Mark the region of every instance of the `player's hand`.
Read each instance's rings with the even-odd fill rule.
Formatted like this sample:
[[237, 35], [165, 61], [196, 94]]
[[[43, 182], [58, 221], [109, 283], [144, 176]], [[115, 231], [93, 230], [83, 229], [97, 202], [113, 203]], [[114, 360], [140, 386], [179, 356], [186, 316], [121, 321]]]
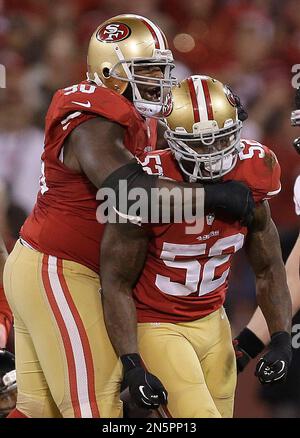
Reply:
[[237, 373], [238, 373], [242, 372], [251, 360], [252, 359], [247, 352], [240, 347], [237, 339], [234, 339], [233, 341], [233, 345], [235, 353], [236, 361]]
[[233, 341], [234, 350], [235, 350], [237, 369], [237, 373], [242, 372], [251, 360], [264, 350], [265, 346], [263, 343], [251, 330], [246, 327], [240, 333]]
[[141, 360], [138, 354], [129, 354], [121, 356], [121, 360], [124, 368], [124, 378], [128, 386], [131, 397], [137, 406], [147, 409], [156, 409], [161, 405], [167, 404], [167, 397], [168, 395], [166, 390], [158, 378], [151, 374], [142, 367]]
[[291, 337], [289, 333], [283, 331], [274, 333], [271, 337], [271, 342], [269, 346], [269, 350], [259, 361], [257, 365], [255, 374], [258, 378], [261, 384], [268, 384], [281, 383], [285, 381], [292, 358]]
[[244, 183], [237, 181], [225, 181], [227, 182], [208, 184], [204, 185], [205, 197], [205, 210], [208, 212], [213, 212], [217, 210], [229, 213], [235, 220], [239, 220], [243, 226], [250, 226], [253, 220], [254, 215], [255, 203], [251, 191]]

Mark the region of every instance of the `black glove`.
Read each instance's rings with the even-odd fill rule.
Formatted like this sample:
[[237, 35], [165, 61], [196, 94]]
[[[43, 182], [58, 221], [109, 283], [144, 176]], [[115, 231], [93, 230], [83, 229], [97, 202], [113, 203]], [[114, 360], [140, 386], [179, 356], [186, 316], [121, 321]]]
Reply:
[[285, 381], [287, 374], [292, 358], [291, 335], [284, 331], [274, 333], [271, 337], [271, 341], [269, 346], [269, 350], [260, 360], [257, 365], [255, 374], [258, 378], [261, 384], [268, 384], [281, 383]]
[[240, 333], [233, 341], [234, 348], [236, 357], [237, 369], [237, 373], [242, 372], [249, 362], [264, 350], [265, 346], [261, 340], [249, 329], [246, 326]]
[[161, 404], [163, 405], [167, 404], [167, 397], [168, 395], [166, 390], [158, 378], [151, 374], [142, 367], [141, 359], [138, 354], [130, 354], [121, 356], [121, 360], [124, 368], [124, 379], [128, 386], [130, 395], [137, 406], [147, 409], [157, 409]]
[[244, 183], [237, 181], [227, 181], [222, 183], [204, 184], [205, 198], [204, 207], [207, 212], [214, 212], [219, 211], [228, 213], [236, 220], [240, 221], [242, 225], [250, 226], [253, 220], [255, 205], [251, 191]]

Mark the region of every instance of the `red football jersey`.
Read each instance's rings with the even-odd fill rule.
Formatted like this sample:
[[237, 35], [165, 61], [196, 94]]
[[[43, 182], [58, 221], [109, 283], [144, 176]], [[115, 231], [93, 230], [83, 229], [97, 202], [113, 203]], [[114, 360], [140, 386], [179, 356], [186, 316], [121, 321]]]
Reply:
[[[187, 223], [182, 223], [152, 226], [150, 231], [154, 234], [150, 241], [148, 255], [144, 269], [135, 288], [134, 295], [139, 322], [168, 322], [172, 323], [195, 320], [206, 316], [219, 308], [223, 305], [228, 285], [228, 278], [233, 254], [243, 246], [247, 229], [238, 222], [208, 214], [205, 218], [202, 231], [187, 233]], [[257, 203], [274, 196], [280, 191], [280, 167], [273, 152], [257, 142], [242, 140], [244, 148], [240, 154], [236, 165], [232, 171], [222, 178], [225, 180], [235, 180], [243, 182], [249, 186]], [[158, 173], [174, 180], [183, 181], [183, 177], [179, 167], [170, 150], [152, 152], [143, 163], [148, 173]]]
[[157, 121], [153, 119], [144, 119], [136, 110], [132, 103], [122, 96], [105, 87], [99, 87], [86, 81], [56, 92], [54, 96], [46, 117], [45, 138], [45, 146], [42, 158], [42, 174], [40, 182], [41, 187], [35, 207], [23, 226], [21, 232], [21, 237], [34, 248], [43, 253], [80, 263], [99, 273], [99, 251], [100, 241], [103, 231], [103, 225], [97, 222], [96, 215], [96, 210], [99, 204], [96, 200], [97, 189], [84, 174], [75, 172], [66, 167], [62, 161], [63, 144], [67, 136], [80, 124], [91, 118], [101, 116], [125, 127], [124, 145], [131, 153], [138, 156], [155, 149], [157, 138]]

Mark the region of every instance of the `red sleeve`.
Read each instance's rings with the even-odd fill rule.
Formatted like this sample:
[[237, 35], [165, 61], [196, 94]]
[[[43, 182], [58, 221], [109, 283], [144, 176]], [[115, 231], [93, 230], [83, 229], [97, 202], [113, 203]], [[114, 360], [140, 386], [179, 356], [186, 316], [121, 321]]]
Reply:
[[6, 328], [7, 334], [9, 334], [12, 324], [13, 316], [12, 318], [12, 313], [9, 307], [4, 291], [3, 286], [0, 286], [0, 324], [3, 324]]
[[[147, 134], [146, 126], [143, 119], [131, 102], [122, 96], [107, 88], [97, 86], [87, 82], [82, 83], [57, 91], [53, 98], [46, 117], [46, 132], [53, 132], [53, 128], [59, 127], [56, 140], [66, 136], [79, 125], [89, 119], [99, 116], [111, 121], [119, 124], [125, 128], [126, 132], [124, 140], [124, 145], [131, 153], [135, 154], [138, 150], [140, 145], [143, 150], [149, 142]], [[126, 136], [129, 137], [126, 141]]]
[[77, 111], [86, 114], [97, 116], [101, 116], [127, 127], [133, 124], [136, 120], [141, 121], [141, 117], [136, 111], [132, 103], [122, 96], [107, 88], [97, 86], [83, 82], [83, 83], [69, 87], [63, 90], [59, 90], [54, 97], [56, 110], [57, 115], [62, 116]]
[[241, 179], [248, 185], [252, 192], [255, 202], [259, 202], [271, 198], [279, 193], [281, 189], [281, 185], [280, 181], [281, 171], [277, 158], [273, 151], [257, 142], [247, 143], [247, 140], [243, 140], [245, 147], [243, 151], [240, 155], [241, 165], [240, 164], [241, 174], [240, 172], [241, 178], [239, 178], [237, 174], [237, 179]]
[[260, 177], [260, 181], [256, 184], [257, 186], [253, 191], [254, 201], [259, 202], [265, 200], [270, 199], [275, 196], [280, 192], [281, 188], [280, 175], [281, 177], [281, 169], [276, 156], [273, 151], [265, 147], [265, 155], [261, 162], [258, 171]]

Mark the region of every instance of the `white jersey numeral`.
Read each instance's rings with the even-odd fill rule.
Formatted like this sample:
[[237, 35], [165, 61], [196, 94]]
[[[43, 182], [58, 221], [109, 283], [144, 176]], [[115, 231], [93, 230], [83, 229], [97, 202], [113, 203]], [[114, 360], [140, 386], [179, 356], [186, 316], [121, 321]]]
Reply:
[[225, 283], [229, 273], [229, 268], [225, 270], [219, 278], [214, 279], [216, 269], [228, 262], [231, 254], [222, 254], [227, 249], [233, 247], [235, 252], [242, 248], [244, 241], [244, 235], [240, 233], [219, 239], [210, 249], [208, 255], [208, 260], [203, 267], [202, 279], [200, 283], [201, 267], [200, 261], [194, 260], [175, 260], [175, 258], [180, 256], [193, 257], [204, 255], [206, 252], [207, 244], [192, 244], [190, 245], [169, 243], [165, 242], [160, 257], [166, 266], [173, 268], [186, 270], [185, 277], [185, 284], [173, 281], [168, 277], [158, 274], [156, 276], [155, 284], [157, 288], [165, 294], [179, 296], [187, 296], [196, 292], [201, 296], [211, 292]]
[[265, 151], [263, 147], [260, 142], [255, 141], [251, 141], [247, 140], [247, 142], [244, 142], [242, 139], [241, 142], [245, 147], [247, 145], [245, 144], [250, 144], [250, 148], [249, 146], [248, 151], [246, 154], [243, 150], [239, 153], [239, 156], [240, 160], [250, 159], [251, 158], [254, 156], [255, 151], [259, 153], [258, 154], [259, 158], [264, 158], [265, 156]]
[[[161, 165], [161, 157], [158, 155], [146, 155], [146, 156], [143, 162], [141, 162], [142, 167], [143, 165], [143, 169], [147, 174], [154, 175], [163, 175], [163, 169]], [[149, 161], [154, 160], [155, 164], [154, 165], [156, 172], [154, 172], [152, 168], [150, 166], [146, 166], [151, 162]]]
[[42, 161], [41, 166], [40, 187], [41, 193], [42, 195], [50, 189], [47, 186], [46, 182], [45, 169], [45, 165], [44, 161]]
[[88, 84], [75, 84], [77, 85], [73, 85], [64, 89], [64, 95], [69, 95], [78, 92], [78, 91], [83, 93], [90, 94], [94, 93], [96, 89], [96, 86]]

